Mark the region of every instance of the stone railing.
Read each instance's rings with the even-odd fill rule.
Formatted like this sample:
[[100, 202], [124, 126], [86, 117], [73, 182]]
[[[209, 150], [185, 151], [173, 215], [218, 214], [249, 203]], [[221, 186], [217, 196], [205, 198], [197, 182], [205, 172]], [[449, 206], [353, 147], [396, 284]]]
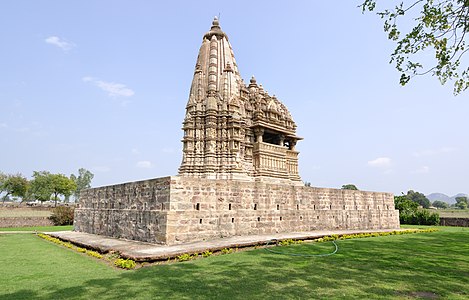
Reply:
[[298, 157], [299, 152], [295, 151], [287, 150], [286, 153], [288, 159], [296, 159], [297, 161]]
[[285, 155], [287, 148], [283, 146], [273, 144], [262, 142], [258, 142], [254, 144], [254, 151], [258, 151], [259, 150], [264, 151], [275, 152], [280, 154]]

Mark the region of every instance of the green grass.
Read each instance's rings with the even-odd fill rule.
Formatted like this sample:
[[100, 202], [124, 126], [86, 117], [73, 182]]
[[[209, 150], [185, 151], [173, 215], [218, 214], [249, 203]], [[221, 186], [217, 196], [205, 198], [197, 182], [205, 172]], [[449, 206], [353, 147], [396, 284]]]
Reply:
[[[266, 299], [407, 299], [426, 296], [444, 299], [467, 299], [469, 295], [468, 281], [469, 275], [469, 228], [441, 227], [438, 232], [337, 241], [340, 250], [334, 256], [307, 258], [273, 254], [261, 249], [211, 257], [180, 263], [153, 266], [131, 271], [126, 271], [113, 268], [103, 262], [61, 247], [29, 234], [0, 235], [0, 299]], [[305, 243], [280, 248], [289, 252], [310, 254], [330, 252], [333, 245], [329, 243]]]
[[45, 226], [25, 227], [16, 227], [0, 228], [0, 231], [35, 231], [42, 232], [61, 231], [66, 231], [73, 230], [73, 226], [71, 225], [66, 225], [64, 226]]

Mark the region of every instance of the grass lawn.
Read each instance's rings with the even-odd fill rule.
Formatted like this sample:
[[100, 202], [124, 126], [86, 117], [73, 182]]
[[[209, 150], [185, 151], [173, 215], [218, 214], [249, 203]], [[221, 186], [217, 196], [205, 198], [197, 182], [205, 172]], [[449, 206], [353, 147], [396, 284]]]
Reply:
[[[338, 241], [339, 251], [335, 255], [324, 257], [296, 257], [269, 253], [262, 249], [217, 256], [185, 262], [147, 267], [132, 271], [115, 269], [96, 259], [64, 248], [29, 234], [0, 235], [0, 299], [266, 299], [411, 299], [416, 298], [439, 299], [469, 299], [469, 228], [449, 227], [440, 227], [438, 232], [368, 238]], [[333, 247], [332, 243], [306, 243], [278, 248], [290, 252], [309, 254], [330, 252]]]
[[45, 226], [25, 227], [16, 227], [0, 228], [0, 231], [34, 231], [43, 232], [62, 231], [69, 231], [73, 229], [73, 225], [67, 225], [63, 226]]

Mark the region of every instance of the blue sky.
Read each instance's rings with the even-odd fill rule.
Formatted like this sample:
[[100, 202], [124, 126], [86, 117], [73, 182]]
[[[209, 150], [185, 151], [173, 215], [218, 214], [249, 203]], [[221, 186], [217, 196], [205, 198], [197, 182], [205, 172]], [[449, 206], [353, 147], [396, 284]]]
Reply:
[[177, 174], [181, 158], [182, 123], [196, 59], [203, 35], [210, 27], [213, 16], [220, 14], [220, 26], [228, 34], [242, 76], [247, 83], [253, 74], [270, 94], [274, 94], [287, 105], [298, 126], [298, 134], [305, 139], [296, 146], [300, 152], [300, 175], [314, 186], [339, 188], [344, 184], [353, 183], [360, 189], [398, 193], [413, 189], [424, 193], [441, 192], [451, 195], [461, 192], [468, 193], [469, 145], [467, 119], [469, 104], [467, 92], [454, 98], [451, 85], [443, 86], [433, 77], [416, 78], [406, 88], [398, 85], [399, 74], [388, 62], [393, 46], [383, 33], [381, 20], [373, 14], [362, 15], [357, 1], [128, 1], [36, 1], [16, 0], [0, 2], [0, 105], [0, 171], [31, 176], [33, 171], [47, 170], [68, 175], [83, 167], [94, 172], [93, 186], [98, 186]]

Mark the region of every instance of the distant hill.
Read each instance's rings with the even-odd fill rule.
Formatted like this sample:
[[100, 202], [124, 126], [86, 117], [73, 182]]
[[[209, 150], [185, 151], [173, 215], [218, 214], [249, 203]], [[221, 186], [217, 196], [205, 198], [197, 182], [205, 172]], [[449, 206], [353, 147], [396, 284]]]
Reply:
[[445, 194], [441, 193], [432, 193], [428, 195], [425, 196], [431, 201], [429, 202], [433, 202], [437, 200], [445, 202], [449, 204], [453, 204], [456, 203], [456, 197], [468, 197], [468, 195], [463, 193], [460, 193], [451, 197]]

